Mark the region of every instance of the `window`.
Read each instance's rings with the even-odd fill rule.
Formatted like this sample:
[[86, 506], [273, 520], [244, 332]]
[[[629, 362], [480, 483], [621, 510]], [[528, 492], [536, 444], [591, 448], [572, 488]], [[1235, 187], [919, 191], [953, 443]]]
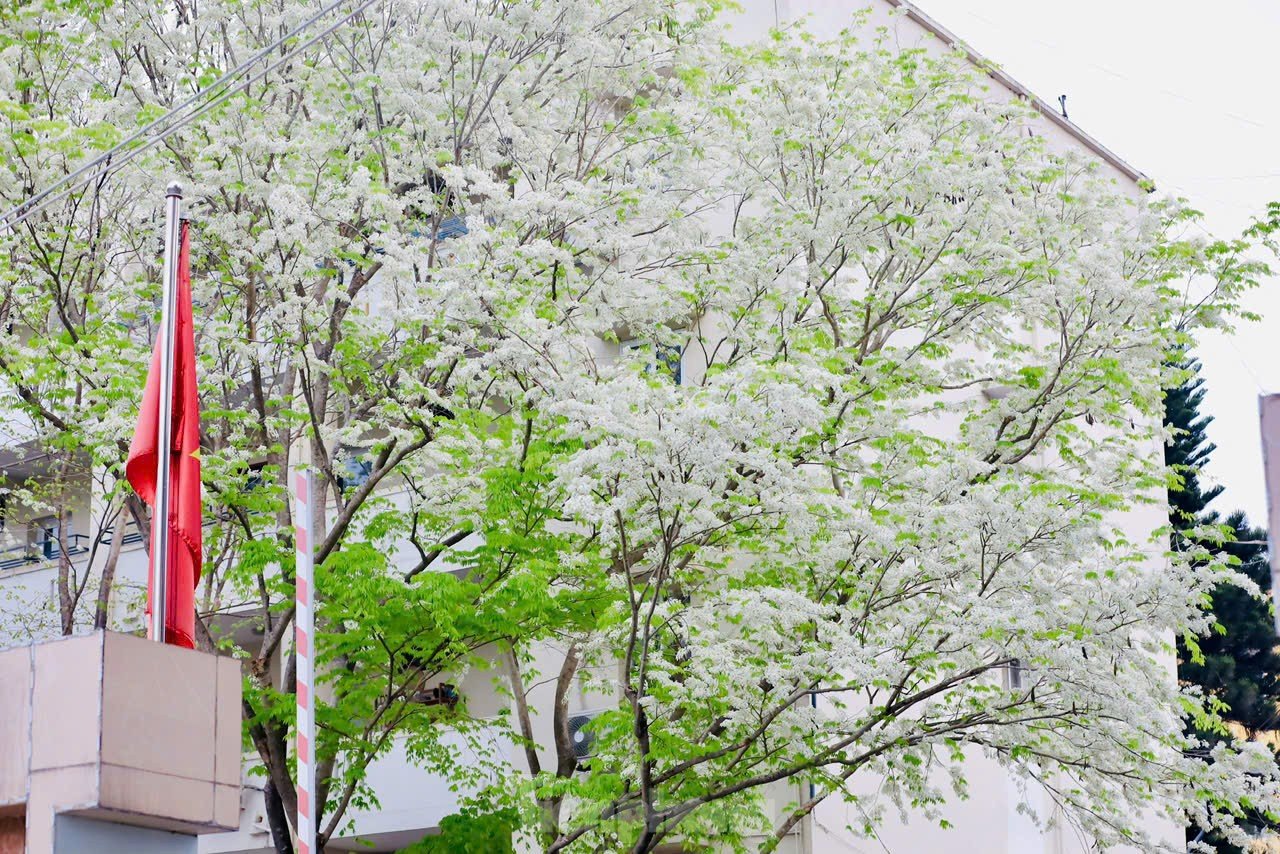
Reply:
[[445, 240], [465, 235], [469, 233], [468, 227], [465, 217], [456, 215], [443, 219], [440, 223], [435, 233], [436, 240]]
[[466, 216], [457, 209], [457, 197], [440, 173], [429, 171], [425, 181], [409, 189], [425, 188], [434, 198], [434, 205], [430, 208], [420, 208], [416, 205], [410, 205], [407, 210], [409, 216], [424, 224], [427, 228], [411, 230], [413, 236], [428, 236], [440, 242], [469, 234]]
[[1013, 658], [1005, 667], [1005, 679], [1006, 687], [1012, 691], [1022, 691], [1026, 685], [1027, 681], [1028, 670], [1018, 658]]
[[[262, 493], [268, 489], [272, 482], [271, 477], [276, 468], [268, 469], [268, 463], [264, 461], [249, 463], [237, 463], [234, 471], [238, 482], [238, 488], [228, 488], [217, 502], [205, 502], [202, 507], [203, 513], [202, 524], [206, 525], [235, 518], [237, 508], [253, 512], [262, 510]], [[126, 522], [122, 519], [116, 527], [125, 531], [123, 544], [128, 545], [142, 540], [136, 527], [131, 531], [125, 528]]]
[[265, 475], [264, 471], [266, 464], [265, 462], [250, 464], [245, 484], [244, 490], [246, 493], [255, 491], [261, 488], [265, 482]]
[[402, 651], [392, 656], [392, 665], [398, 678], [403, 680], [403, 687], [407, 701], [427, 706], [444, 706], [453, 711], [462, 699], [457, 686], [448, 682], [434, 682], [434, 667], [432, 662], [423, 660], [412, 652]]
[[59, 551], [60, 526], [57, 516], [47, 516], [31, 521], [28, 531], [28, 543], [29, 553], [39, 558], [50, 559], [56, 557]]
[[623, 356], [645, 359], [647, 371], [657, 371], [671, 378], [673, 384], [680, 385], [682, 381], [682, 360], [683, 350], [680, 346], [661, 344], [656, 345], [641, 339], [631, 339], [620, 344], [620, 351]]
[[334, 469], [342, 493], [358, 488], [367, 482], [372, 472], [373, 465], [366, 450], [354, 448], [340, 448], [335, 457]]
[[456, 686], [449, 683], [440, 683], [436, 685], [409, 692], [408, 697], [409, 701], [427, 706], [437, 706], [442, 705], [447, 707], [451, 710], [457, 706], [461, 698]]

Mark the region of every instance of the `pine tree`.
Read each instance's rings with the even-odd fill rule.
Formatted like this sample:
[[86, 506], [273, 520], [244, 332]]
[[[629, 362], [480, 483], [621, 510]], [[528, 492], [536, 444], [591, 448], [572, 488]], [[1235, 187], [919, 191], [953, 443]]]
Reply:
[[[1198, 640], [1201, 658], [1194, 658], [1179, 640], [1179, 679], [1201, 687], [1205, 694], [1220, 700], [1229, 707], [1222, 717], [1242, 728], [1249, 739], [1280, 726], [1280, 661], [1268, 596], [1261, 600], [1233, 585], [1223, 583], [1212, 594], [1212, 612], [1220, 629]], [[1224, 490], [1220, 485], [1205, 487], [1199, 477], [1216, 446], [1207, 439], [1206, 428], [1214, 418], [1199, 413], [1205, 390], [1198, 361], [1189, 359], [1180, 365], [1192, 373], [1184, 384], [1165, 393], [1165, 424], [1176, 433], [1166, 446], [1166, 463], [1179, 475], [1180, 483], [1168, 489], [1170, 520], [1175, 532], [1196, 525], [1225, 524], [1231, 531], [1230, 543], [1209, 548], [1227, 553], [1238, 561], [1237, 569], [1252, 579], [1265, 594], [1270, 594], [1271, 576], [1265, 545], [1266, 531], [1250, 526], [1243, 512], [1233, 511], [1224, 521], [1207, 505]], [[1225, 854], [1233, 854], [1241, 850], [1214, 837], [1191, 836]], [[1185, 547], [1186, 540], [1174, 533], [1174, 548]], [[1256, 825], [1266, 823], [1259, 815]]]
[[[1213, 594], [1213, 614], [1226, 633], [1213, 633], [1199, 642], [1204, 662], [1184, 661], [1180, 666], [1180, 678], [1199, 685], [1228, 704], [1227, 719], [1242, 726], [1250, 739], [1263, 732], [1280, 728], [1280, 655], [1277, 651], [1274, 625], [1267, 605], [1234, 585], [1222, 585]], [[1241, 561], [1237, 568], [1268, 593], [1271, 586], [1270, 568], [1263, 542], [1267, 532], [1249, 526], [1243, 513], [1236, 511], [1225, 520], [1236, 542], [1225, 544], [1225, 551]]]
[[[1224, 631], [1213, 633], [1199, 641], [1204, 663], [1193, 662], [1184, 654], [1179, 677], [1200, 687], [1231, 706], [1225, 717], [1243, 727], [1250, 736], [1276, 727], [1280, 699], [1280, 654], [1276, 651], [1274, 627], [1267, 603], [1253, 597], [1233, 585], [1222, 585], [1213, 594], [1213, 614]], [[1205, 487], [1199, 478], [1215, 447], [1205, 436], [1213, 417], [1199, 413], [1206, 389], [1195, 359], [1183, 363], [1193, 374], [1184, 384], [1166, 393], [1166, 424], [1176, 432], [1166, 448], [1166, 461], [1179, 476], [1181, 483], [1169, 490], [1170, 517], [1175, 530], [1198, 524], [1226, 524], [1234, 541], [1220, 547], [1239, 561], [1238, 569], [1249, 577], [1265, 592], [1270, 592], [1271, 582], [1265, 547], [1265, 531], [1250, 527], [1242, 511], [1231, 513], [1224, 522], [1207, 506], [1223, 491], [1220, 485]]]
[[1181, 484], [1169, 490], [1168, 497], [1171, 519], [1175, 531], [1204, 519], [1207, 513], [1207, 505], [1222, 492], [1223, 486], [1214, 486], [1205, 491], [1201, 486], [1199, 474], [1217, 446], [1207, 440], [1206, 429], [1213, 420], [1212, 416], [1199, 414], [1205, 393], [1204, 381], [1199, 375], [1199, 361], [1187, 360], [1179, 366], [1193, 372], [1193, 376], [1180, 386], [1166, 391], [1165, 404], [1165, 424], [1176, 432], [1165, 451], [1166, 464], [1173, 468], [1181, 478]]

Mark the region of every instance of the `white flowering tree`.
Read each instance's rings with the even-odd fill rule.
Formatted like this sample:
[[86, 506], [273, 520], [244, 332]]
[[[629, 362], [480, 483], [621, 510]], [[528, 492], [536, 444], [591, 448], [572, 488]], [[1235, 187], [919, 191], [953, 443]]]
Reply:
[[[960, 59], [783, 31], [756, 47], [724, 45], [714, 4], [642, 0], [621, 4], [386, 0], [110, 176], [6, 235], [0, 375], [18, 393], [5, 404], [40, 436], [115, 482], [148, 348], [160, 176], [181, 175], [193, 217], [207, 501], [212, 518], [201, 592], [206, 645], [218, 644], [230, 612], [262, 632], [246, 657], [246, 731], [267, 773], [277, 848], [285, 851], [296, 800], [290, 774], [292, 539], [282, 472], [301, 448], [310, 453], [330, 504], [319, 545], [321, 844], [343, 829], [352, 806], [376, 804], [365, 770], [400, 736], [415, 761], [478, 791], [469, 813], [506, 816], [544, 851], [650, 851], [667, 842], [774, 845], [823, 800], [851, 792], [868, 775], [884, 781], [878, 801], [861, 799], [870, 833], [890, 808], [912, 806], [942, 820], [946, 802], [965, 793], [966, 760], [985, 754], [1047, 793], [1095, 840], [1149, 847], [1144, 812], [1233, 832], [1233, 816], [1275, 804], [1270, 758], [1219, 746], [1212, 762], [1183, 736], [1182, 717], [1213, 718], [1197, 697], [1180, 694], [1171, 669], [1173, 638], [1205, 630], [1204, 596], [1227, 570], [1167, 548], [1160, 421], [1163, 360], [1194, 328], [1226, 324], [1260, 269], [1240, 260], [1244, 245], [1184, 240], [1188, 212], [1121, 192], [1096, 163], [1048, 151], [1025, 108], [986, 95]], [[14, 205], [313, 14], [297, 1], [187, 3], [67, 1], [0, 13], [7, 202]], [[493, 662], [495, 649], [527, 775], [489, 774], [451, 747], [496, 723], [414, 700], [423, 684]], [[574, 754], [567, 697], [580, 681], [606, 698], [587, 763]], [[554, 681], [552, 709], [529, 708], [534, 684]], [[767, 799], [777, 782], [814, 795], [791, 804]]]

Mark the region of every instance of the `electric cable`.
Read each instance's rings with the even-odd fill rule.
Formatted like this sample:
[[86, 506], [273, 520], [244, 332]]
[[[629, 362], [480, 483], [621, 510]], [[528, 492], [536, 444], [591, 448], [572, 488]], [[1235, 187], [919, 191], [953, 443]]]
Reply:
[[[251, 67], [285, 43], [303, 33], [321, 19], [350, 0], [335, 1], [210, 85], [191, 96], [93, 160], [58, 180], [31, 198], [0, 216], [0, 221], [12, 229], [39, 211], [65, 198], [84, 184], [115, 171], [180, 129], [329, 35], [379, 0], [366, 0], [318, 33], [295, 46], [260, 70], [228, 87], [187, 115], [178, 115]], [[152, 133], [157, 127], [173, 123], [158, 133]], [[122, 152], [122, 156], [113, 162], [113, 158]], [[142, 145], [134, 145], [145, 138]]]

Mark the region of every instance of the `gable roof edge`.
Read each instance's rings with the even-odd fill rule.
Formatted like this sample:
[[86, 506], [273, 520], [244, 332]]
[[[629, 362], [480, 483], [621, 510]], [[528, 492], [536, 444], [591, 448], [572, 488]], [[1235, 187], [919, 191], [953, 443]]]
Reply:
[[902, 9], [908, 18], [932, 34], [949, 47], [964, 53], [971, 63], [982, 70], [1015, 95], [1028, 101], [1045, 117], [1058, 126], [1108, 164], [1136, 183], [1150, 186], [1152, 182], [1148, 176], [1125, 161], [1092, 136], [1065, 117], [1055, 108], [1018, 81], [971, 48], [956, 35], [919, 9], [909, 0], [885, 0], [893, 7]]

